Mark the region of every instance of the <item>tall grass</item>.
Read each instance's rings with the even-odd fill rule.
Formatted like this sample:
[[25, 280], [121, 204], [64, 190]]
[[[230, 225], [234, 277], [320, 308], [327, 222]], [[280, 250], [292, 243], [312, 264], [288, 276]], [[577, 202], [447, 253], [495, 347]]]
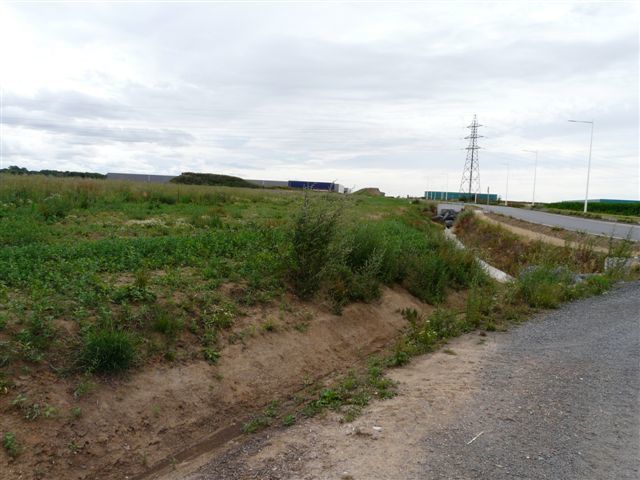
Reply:
[[582, 244], [577, 248], [573, 248], [568, 244], [561, 247], [552, 245], [539, 241], [527, 241], [499, 225], [490, 224], [479, 219], [470, 211], [466, 211], [457, 218], [456, 225], [456, 233], [466, 246], [472, 249], [491, 264], [513, 276], [519, 275], [521, 271], [532, 265], [563, 266], [574, 272], [587, 273], [599, 272], [603, 270], [605, 254], [595, 251], [593, 244], [586, 242]]
[[481, 282], [487, 279], [472, 254], [458, 249], [441, 235], [440, 231], [423, 222], [421, 230], [412, 225], [417, 219], [411, 215], [378, 221], [365, 221], [351, 226], [340, 223], [337, 211], [333, 206], [321, 203], [313, 206], [306, 202], [296, 219], [294, 229], [291, 274], [297, 291], [306, 297], [322, 290], [327, 295], [337, 312], [350, 301], [370, 301], [379, 297], [381, 285], [401, 284], [419, 299], [432, 304], [438, 304], [444, 301], [448, 290], [466, 288], [474, 281]]

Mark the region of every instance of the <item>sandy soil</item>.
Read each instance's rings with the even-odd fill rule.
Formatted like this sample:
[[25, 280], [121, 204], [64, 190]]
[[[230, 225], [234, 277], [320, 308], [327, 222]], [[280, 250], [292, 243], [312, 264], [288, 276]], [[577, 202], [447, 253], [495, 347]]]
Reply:
[[475, 333], [452, 340], [445, 350], [415, 359], [410, 365], [390, 372], [390, 377], [399, 383], [399, 397], [375, 403], [366, 409], [365, 414], [351, 423], [343, 424], [330, 414], [323, 418], [315, 418], [284, 430], [256, 437], [247, 444], [232, 446], [225, 452], [213, 452], [209, 464], [205, 464], [198, 472], [189, 474], [193, 468], [206, 462], [179, 465], [162, 480], [249, 479], [287, 478], [296, 479], [385, 479], [398, 478], [398, 472], [403, 472], [402, 478], [407, 478], [418, 472], [420, 465], [416, 463], [415, 450], [419, 445], [426, 429], [445, 425], [455, 420], [456, 407], [474, 394], [481, 386], [478, 381], [483, 359], [494, 351], [496, 334], [481, 336]]
[[[242, 421], [274, 400], [281, 400], [310, 384], [338, 372], [345, 372], [374, 353], [391, 346], [406, 324], [398, 310], [409, 307], [428, 312], [429, 308], [401, 289], [386, 289], [379, 302], [349, 305], [341, 316], [333, 315], [315, 305], [297, 305], [295, 309], [308, 311], [307, 327], [299, 330], [300, 315], [273, 308], [256, 312], [236, 322], [234, 330], [242, 340], [224, 347], [217, 366], [198, 360], [174, 364], [165, 363], [132, 372], [127, 377], [95, 380], [95, 388], [78, 399], [73, 395], [79, 379], [65, 378], [44, 370], [25, 372], [6, 395], [0, 395], [0, 431], [15, 433], [24, 450], [15, 460], [0, 451], [2, 479], [37, 479], [41, 478], [92, 479], [127, 478], [146, 471], [169, 458], [189, 458], [178, 454], [195, 445], [204, 444], [221, 429]], [[30, 400], [55, 407], [56, 413], [50, 417], [28, 421], [11, 403], [19, 392]], [[276, 331], [266, 331], [260, 327], [266, 319], [272, 319]], [[72, 408], [81, 408], [81, 415], [72, 415]]]
[[474, 332], [451, 342], [447, 350], [417, 358], [408, 366], [390, 373], [400, 384], [401, 396], [371, 404], [359, 419], [347, 425], [330, 416], [309, 420], [290, 428], [270, 431], [211, 455], [210, 461], [193, 470], [194, 465], [184, 464], [161, 480], [314, 480], [335, 479], [348, 480], [501, 479], [636, 479], [640, 473], [640, 417], [637, 410], [640, 397], [640, 325], [638, 321], [640, 282], [623, 284], [609, 294], [579, 301], [542, 315], [506, 333], [494, 333], [484, 337]]

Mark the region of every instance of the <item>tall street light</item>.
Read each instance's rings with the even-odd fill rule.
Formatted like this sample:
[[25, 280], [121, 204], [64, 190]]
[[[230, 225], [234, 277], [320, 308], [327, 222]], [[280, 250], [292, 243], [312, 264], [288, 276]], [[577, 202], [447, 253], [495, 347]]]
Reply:
[[535, 206], [535, 199], [536, 181], [537, 173], [538, 155], [538, 151], [536, 150], [522, 150], [525, 152], [534, 153], [535, 155], [534, 173], [533, 184], [532, 203], [532, 207]]
[[510, 166], [508, 160], [506, 163], [507, 170], [506, 179], [505, 199], [505, 206], [508, 206], [508, 197], [509, 177], [509, 170]]
[[586, 213], [588, 208], [589, 183], [590, 177], [591, 158], [593, 137], [594, 121], [571, 120], [567, 120], [570, 122], [575, 123], [585, 123], [591, 125], [591, 130], [589, 151], [588, 160], [588, 166], [586, 186], [586, 191], [583, 211]]

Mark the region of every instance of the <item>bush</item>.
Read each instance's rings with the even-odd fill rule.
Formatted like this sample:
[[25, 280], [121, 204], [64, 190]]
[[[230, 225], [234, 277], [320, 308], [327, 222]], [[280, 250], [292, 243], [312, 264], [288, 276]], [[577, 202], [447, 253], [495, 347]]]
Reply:
[[302, 207], [294, 218], [294, 231], [292, 241], [292, 249], [289, 274], [295, 291], [302, 298], [309, 298], [319, 290], [321, 276], [328, 263], [330, 249], [337, 229], [340, 211], [327, 204], [312, 203], [307, 194]]
[[556, 308], [561, 302], [570, 298], [570, 292], [569, 288], [570, 278], [570, 273], [566, 270], [557, 268], [545, 267], [535, 267], [523, 273], [518, 280], [519, 290], [523, 299], [530, 307], [537, 308]]
[[67, 216], [73, 206], [69, 200], [58, 194], [54, 194], [44, 199], [38, 206], [38, 210], [42, 215], [45, 221], [55, 221], [60, 220]]
[[107, 328], [100, 328], [91, 331], [85, 336], [82, 354], [82, 363], [88, 372], [105, 373], [115, 373], [124, 371], [131, 367], [135, 359], [136, 353], [135, 341], [132, 335], [124, 331], [120, 331]]

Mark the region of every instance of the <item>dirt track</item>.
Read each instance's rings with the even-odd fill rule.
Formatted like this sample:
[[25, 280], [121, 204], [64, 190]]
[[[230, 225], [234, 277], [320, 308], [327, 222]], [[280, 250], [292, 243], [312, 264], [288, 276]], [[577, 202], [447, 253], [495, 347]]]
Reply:
[[331, 417], [306, 421], [286, 430], [268, 432], [231, 447], [189, 474], [189, 465], [180, 467], [167, 478], [195, 480], [216, 479], [509, 479], [516, 478], [539, 479], [636, 479], [640, 472], [640, 376], [640, 282], [625, 284], [607, 295], [573, 303], [551, 313], [542, 315], [507, 333], [482, 336], [471, 334], [451, 342], [449, 354], [442, 352], [417, 359], [410, 365], [391, 374], [401, 385], [401, 396], [371, 405], [353, 424], [341, 424]]

